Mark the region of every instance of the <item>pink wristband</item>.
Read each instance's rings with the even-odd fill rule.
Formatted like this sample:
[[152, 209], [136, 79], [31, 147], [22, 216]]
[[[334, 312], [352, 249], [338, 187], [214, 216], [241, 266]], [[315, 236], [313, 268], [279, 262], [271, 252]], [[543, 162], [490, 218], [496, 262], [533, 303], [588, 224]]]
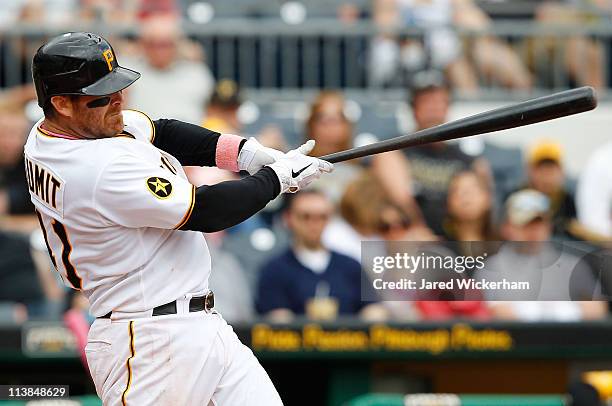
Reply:
[[237, 159], [238, 158], [240, 142], [245, 138], [236, 135], [228, 134], [222, 134], [218, 139], [215, 158], [217, 167], [235, 172], [239, 171]]

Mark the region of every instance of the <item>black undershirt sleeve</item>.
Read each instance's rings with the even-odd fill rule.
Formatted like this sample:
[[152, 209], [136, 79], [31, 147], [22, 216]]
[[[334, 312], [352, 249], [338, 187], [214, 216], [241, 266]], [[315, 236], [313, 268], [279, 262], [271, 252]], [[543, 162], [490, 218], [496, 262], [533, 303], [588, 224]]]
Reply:
[[275, 172], [270, 167], [264, 167], [254, 175], [238, 180], [228, 181], [209, 186], [201, 186], [196, 188], [194, 206], [190, 217], [180, 230], [188, 230], [206, 232], [213, 232], [225, 229], [240, 223], [264, 208], [268, 202], [274, 199], [280, 192], [280, 182]]
[[[215, 232], [231, 227], [242, 222], [262, 209], [280, 193], [280, 184], [277, 176], [271, 168], [263, 168], [254, 175], [238, 180], [224, 182], [209, 186], [205, 185], [196, 188], [193, 209], [189, 218], [179, 229], [206, 232]], [[216, 149], [220, 134], [196, 125], [170, 119], [154, 120], [155, 136], [152, 142], [154, 146], [176, 157], [183, 166], [215, 166]], [[244, 145], [245, 139], [239, 146]]]
[[[161, 119], [153, 122], [155, 127], [155, 135], [152, 141], [153, 145], [162, 150], [176, 157], [183, 166], [216, 166], [215, 160], [217, 144], [220, 134], [199, 126], [172, 119]], [[240, 146], [241, 148], [245, 141], [243, 141]]]

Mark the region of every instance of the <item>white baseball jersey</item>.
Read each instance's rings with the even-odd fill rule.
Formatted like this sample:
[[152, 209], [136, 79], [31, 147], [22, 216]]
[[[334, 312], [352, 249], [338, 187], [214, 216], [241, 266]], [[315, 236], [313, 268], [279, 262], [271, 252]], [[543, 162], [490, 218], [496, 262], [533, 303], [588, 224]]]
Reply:
[[38, 214], [52, 261], [68, 286], [83, 291], [90, 301], [92, 315], [99, 317], [111, 311], [142, 312], [172, 301], [184, 294], [206, 291], [211, 266], [209, 252], [202, 233], [176, 230], [186, 222], [193, 208], [195, 187], [189, 183], [179, 162], [172, 156], [151, 145], [155, 135], [154, 123], [143, 113], [126, 109], [123, 113], [125, 127], [121, 134], [112, 138], [86, 140], [62, 138], [41, 128], [42, 119], [32, 128], [25, 146], [26, 171], [31, 197]]

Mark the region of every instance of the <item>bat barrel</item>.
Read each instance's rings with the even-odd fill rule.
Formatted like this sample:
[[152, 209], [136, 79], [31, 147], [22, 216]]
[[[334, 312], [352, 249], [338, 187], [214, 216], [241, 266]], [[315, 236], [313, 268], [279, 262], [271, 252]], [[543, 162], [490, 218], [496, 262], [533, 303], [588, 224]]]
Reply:
[[523, 126], [580, 113], [594, 109], [597, 104], [595, 93], [592, 87], [581, 87], [530, 100], [512, 105], [496, 109], [406, 135], [364, 146], [319, 157], [330, 162], [335, 163], [379, 153], [431, 143], [461, 138]]

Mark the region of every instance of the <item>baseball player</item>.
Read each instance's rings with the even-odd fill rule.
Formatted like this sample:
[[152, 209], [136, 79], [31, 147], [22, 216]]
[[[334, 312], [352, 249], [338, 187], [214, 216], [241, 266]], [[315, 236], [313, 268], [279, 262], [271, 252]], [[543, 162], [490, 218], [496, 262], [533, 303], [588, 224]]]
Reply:
[[[106, 40], [92, 33], [66, 33], [50, 40], [38, 50], [33, 59], [33, 76], [39, 104], [45, 115], [32, 129], [25, 146], [26, 172], [30, 190], [51, 259], [67, 285], [84, 293], [89, 300], [91, 313], [97, 317], [90, 330], [86, 350], [88, 364], [99, 396], [105, 405], [273, 405], [283, 404], [271, 381], [250, 350], [241, 344], [231, 328], [213, 308], [213, 296], [207, 287], [211, 263], [203, 233], [229, 228], [256, 213], [280, 193], [298, 191], [332, 168], [332, 164], [306, 155], [313, 146], [312, 141], [286, 154], [261, 146], [256, 140], [216, 132], [174, 120], [151, 121], [143, 112], [123, 110], [123, 90], [139, 78], [141, 74], [119, 66], [113, 49]], [[211, 186], [194, 187], [187, 181], [182, 165], [214, 166], [235, 171], [248, 171], [252, 176]]]

